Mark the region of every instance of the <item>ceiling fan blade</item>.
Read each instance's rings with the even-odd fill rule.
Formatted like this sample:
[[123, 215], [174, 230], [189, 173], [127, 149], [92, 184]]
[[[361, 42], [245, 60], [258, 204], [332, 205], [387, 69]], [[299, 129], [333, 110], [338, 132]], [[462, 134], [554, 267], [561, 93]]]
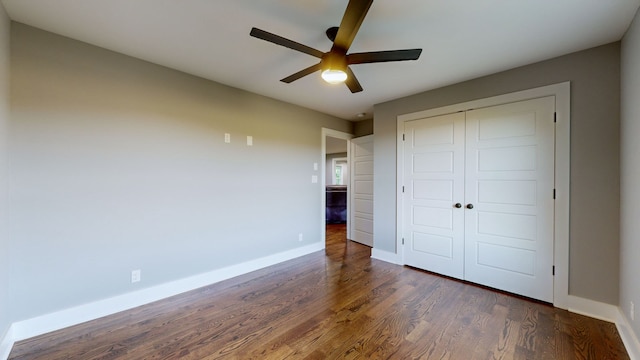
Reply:
[[321, 65], [319, 62], [318, 64], [311, 66], [293, 74], [287, 77], [280, 80], [281, 81], [286, 83], [290, 83], [303, 77], [308, 75], [321, 69]]
[[332, 51], [336, 48], [346, 53], [350, 47], [367, 13], [373, 1], [374, 0], [350, 0], [348, 4], [334, 41]]
[[263, 30], [253, 27], [250, 32], [250, 36], [258, 38], [278, 45], [305, 53], [318, 58], [322, 58], [324, 53], [320, 51], [310, 47], [285, 38]]
[[349, 67], [347, 67], [346, 70], [347, 75], [347, 79], [345, 83], [352, 93], [355, 93], [363, 91], [363, 89], [356, 77], [355, 75]]
[[381, 62], [416, 60], [420, 57], [422, 50], [423, 49], [408, 49], [404, 50], [400, 50], [382, 51], [347, 54], [347, 63], [350, 64], [376, 63]]

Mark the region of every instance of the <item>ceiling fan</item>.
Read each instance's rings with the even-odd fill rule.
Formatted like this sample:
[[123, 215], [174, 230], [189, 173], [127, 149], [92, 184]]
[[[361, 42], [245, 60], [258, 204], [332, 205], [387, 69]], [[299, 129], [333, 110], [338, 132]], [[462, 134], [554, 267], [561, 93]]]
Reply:
[[371, 5], [374, 0], [350, 0], [348, 4], [339, 27], [332, 27], [326, 30], [326, 35], [333, 43], [329, 52], [323, 52], [291, 40], [257, 28], [252, 28], [250, 34], [251, 36], [319, 58], [320, 62], [282, 79], [282, 82], [289, 83], [322, 69], [322, 78], [329, 83], [337, 83], [344, 82], [353, 94], [364, 90], [348, 65], [358, 64], [413, 60], [417, 60], [423, 49], [413, 49], [354, 53], [347, 54], [350, 47]]

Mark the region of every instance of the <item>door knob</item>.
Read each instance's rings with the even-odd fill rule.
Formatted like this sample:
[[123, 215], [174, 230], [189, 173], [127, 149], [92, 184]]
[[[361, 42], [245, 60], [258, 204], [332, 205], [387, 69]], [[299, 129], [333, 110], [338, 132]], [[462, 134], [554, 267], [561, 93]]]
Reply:
[[461, 208], [462, 206], [462, 204], [461, 203], [457, 203], [453, 206], [456, 208]]
[[467, 204], [466, 207], [468, 209], [473, 209], [474, 208], [473, 204]]

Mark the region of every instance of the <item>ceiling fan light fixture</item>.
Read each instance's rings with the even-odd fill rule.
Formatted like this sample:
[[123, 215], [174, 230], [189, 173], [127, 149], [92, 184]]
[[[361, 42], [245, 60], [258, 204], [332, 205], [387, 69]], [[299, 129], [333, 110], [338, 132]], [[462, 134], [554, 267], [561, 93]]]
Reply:
[[336, 84], [343, 83], [347, 78], [347, 74], [345, 71], [338, 69], [328, 69], [323, 71], [322, 70], [321, 76], [323, 80], [330, 84]]
[[333, 84], [344, 83], [353, 94], [364, 90], [349, 66], [358, 64], [377, 63], [396, 61], [417, 60], [423, 49], [388, 50], [384, 51], [375, 51], [356, 53], [348, 53], [354, 39], [366, 15], [374, 0], [349, 0], [339, 27], [328, 28], [326, 34], [329, 40], [333, 43], [331, 49], [327, 52], [323, 52], [292, 40], [283, 37], [254, 27], [250, 32], [250, 36], [270, 42], [320, 59], [319, 63], [308, 67], [280, 80], [280, 81], [288, 84], [303, 77], [320, 70], [322, 79], [328, 83]]

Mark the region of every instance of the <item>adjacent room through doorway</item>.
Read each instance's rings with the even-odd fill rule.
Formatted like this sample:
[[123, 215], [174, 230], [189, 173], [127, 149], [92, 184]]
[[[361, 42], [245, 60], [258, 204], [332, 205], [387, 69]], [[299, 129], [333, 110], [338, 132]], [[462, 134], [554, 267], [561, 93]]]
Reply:
[[349, 182], [348, 140], [329, 136], [326, 136], [325, 163], [325, 225], [326, 223], [325, 241], [332, 237], [347, 238], [347, 232], [348, 210], [347, 205]]

